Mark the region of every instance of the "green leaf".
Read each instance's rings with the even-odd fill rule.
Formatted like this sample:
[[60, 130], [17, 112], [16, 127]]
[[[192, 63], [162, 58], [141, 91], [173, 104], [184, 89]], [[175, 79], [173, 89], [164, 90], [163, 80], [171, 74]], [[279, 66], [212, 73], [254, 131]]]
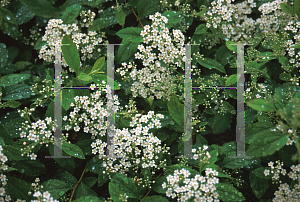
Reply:
[[144, 195], [141, 193], [139, 193], [139, 189], [138, 188], [132, 179], [128, 177], [123, 174], [117, 173], [113, 173], [111, 181], [109, 183], [109, 189], [110, 197], [116, 202], [121, 201], [119, 200], [120, 194], [125, 194], [130, 198], [140, 199]]
[[[30, 192], [31, 184], [23, 180], [19, 179], [15, 177], [7, 176], [7, 180], [8, 182], [6, 186], [5, 187], [6, 194], [11, 196], [16, 201], [17, 199], [21, 199], [26, 201], [30, 201], [31, 198], [32, 200], [31, 196], [28, 195], [29, 190]], [[19, 191], [16, 191], [17, 190]]]
[[[216, 53], [215, 60], [220, 63], [224, 68], [228, 63], [228, 61], [231, 56], [232, 53], [227, 49], [226, 45], [222, 45], [217, 51]], [[205, 27], [207, 28], [206, 25]]]
[[217, 189], [217, 191], [219, 195], [218, 199], [223, 201], [226, 202], [240, 201], [244, 201], [245, 199], [241, 192], [238, 191], [232, 184], [224, 183], [219, 183], [215, 185]]
[[[124, 28], [117, 32], [116, 35], [117, 35], [124, 40], [128, 40], [132, 42], [143, 42], [143, 38], [140, 34], [143, 29], [135, 27], [126, 27], [128, 28]], [[122, 47], [121, 45], [120, 49]]]
[[75, 89], [62, 89], [62, 103], [61, 101], [62, 107], [66, 110], [68, 110], [70, 107], [72, 102], [73, 104], [74, 102], [75, 92], [73, 92], [77, 90]]
[[138, 1], [137, 4], [137, 10], [139, 18], [145, 18], [143, 17], [147, 16], [151, 14], [154, 14], [158, 7], [160, 3], [159, 0], [144, 0], [142, 1]]
[[42, 41], [42, 37], [40, 37], [36, 42], [34, 48], [36, 50], [38, 50], [42, 48], [42, 46], [46, 45], [47, 42], [46, 41]]
[[77, 145], [73, 144], [65, 143], [65, 141], [62, 145], [62, 150], [68, 154], [74, 157], [82, 159], [85, 159], [85, 157], [82, 151]]
[[[274, 177], [274, 173], [271, 173], [271, 168], [269, 167], [258, 167], [260, 168], [256, 168], [256, 169], [251, 171], [250, 173], [251, 173], [257, 177], [262, 178], [260, 179], [265, 179], [269, 180], [272, 179], [273, 175]], [[268, 170], [269, 171], [269, 175], [266, 176], [264, 173], [265, 170]]]
[[214, 60], [210, 58], [203, 58], [203, 60], [201, 59], [197, 60], [198, 63], [203, 66], [209, 69], [216, 69], [221, 72], [226, 74], [226, 72], [224, 68], [221, 64]]
[[75, 195], [76, 193], [76, 199], [78, 199], [82, 197], [93, 196], [97, 196], [97, 193], [93, 190], [91, 189], [86, 185], [82, 182], [81, 182], [76, 190]]
[[97, 178], [95, 177], [86, 177], [82, 179], [82, 181], [87, 187], [92, 188], [95, 183], [97, 182]]
[[[56, 172], [55, 177], [55, 179], [57, 179], [65, 182], [69, 184], [70, 187], [75, 187], [78, 181], [75, 176], [74, 176], [70, 173], [66, 171], [62, 171], [64, 172]], [[67, 160], [64, 158], [59, 158], [62, 159]], [[60, 171], [62, 170], [57, 170]]]
[[272, 103], [265, 99], [253, 99], [251, 100], [247, 102], [246, 102], [248, 106], [258, 111], [263, 111], [272, 112], [276, 110], [275, 106]]
[[224, 115], [218, 113], [214, 116], [212, 128], [213, 129], [213, 133], [216, 134], [221, 133], [228, 129], [228, 127], [232, 121], [231, 114], [229, 113], [224, 114]]
[[57, 200], [58, 199], [62, 196], [69, 190], [73, 188], [67, 183], [63, 181], [55, 179], [51, 179], [41, 184], [43, 186], [42, 190], [44, 191], [48, 191], [53, 198]]
[[115, 18], [116, 16], [116, 19], [121, 26], [124, 26], [125, 22], [125, 17], [126, 17], [123, 11], [121, 10], [117, 10], [116, 13]]
[[77, 78], [84, 81], [88, 81], [92, 80], [92, 77], [83, 72], [80, 72], [79, 76]]
[[120, 63], [121, 62], [125, 62], [127, 61], [137, 52], [137, 48], [140, 43], [141, 42], [131, 42], [133, 41], [123, 39], [121, 44], [119, 48], [117, 53], [117, 57]]
[[63, 24], [70, 24], [74, 23], [76, 18], [79, 14], [81, 9], [81, 5], [79, 4], [73, 4], [72, 6], [68, 7], [64, 13], [63, 14], [61, 18], [63, 20]]
[[17, 70], [21, 70], [25, 68], [30, 65], [32, 65], [32, 63], [28, 61], [19, 61], [14, 64], [17, 68]]
[[103, 69], [105, 62], [105, 57], [100, 57], [102, 58], [97, 59], [97, 61], [95, 62], [93, 67], [90, 73], [90, 74], [97, 73], [97, 72], [100, 73], [100, 71], [104, 71], [101, 69]]
[[266, 192], [266, 190], [267, 190], [269, 186], [268, 184], [268, 180], [258, 177], [251, 172], [250, 171], [249, 177], [250, 181], [250, 185], [252, 189], [253, 194], [254, 193], [256, 197], [260, 199]]
[[20, 161], [16, 164], [13, 166], [21, 173], [23, 173], [28, 176], [37, 177], [46, 172], [47, 170], [43, 163], [37, 160], [34, 161], [30, 160], [23, 160], [25, 161]]
[[22, 34], [19, 31], [19, 29], [16, 21], [15, 16], [10, 10], [7, 10], [1, 7], [0, 8], [0, 14], [1, 12], [3, 16], [3, 20], [1, 25], [1, 29], [3, 33], [8, 35], [16, 39], [17, 38]]
[[21, 104], [21, 103], [14, 100], [8, 100], [7, 102], [8, 106], [12, 108], [16, 108], [20, 106]]
[[280, 3], [280, 6], [282, 10], [284, 13], [292, 15], [292, 16], [296, 14], [294, 8], [293, 8], [289, 5], [285, 3]]
[[234, 75], [230, 75], [227, 79], [225, 84], [227, 85], [225, 86], [233, 86], [231, 85], [237, 86], [237, 74], [232, 74]]
[[71, 44], [69, 45], [62, 45], [62, 51], [64, 58], [66, 62], [69, 66], [71, 68], [75, 71], [76, 75], [80, 74], [79, 73], [80, 65], [80, 60], [78, 51], [76, 45], [75, 45], [70, 37], [70, 36], [67, 35], [63, 38], [62, 43], [63, 44]]
[[[73, 173], [75, 169], [75, 163], [74, 158], [53, 158], [58, 164], [60, 166], [65, 170], [71, 173]], [[51, 156], [54, 156], [54, 148], [53, 144], [49, 144], [48, 149]], [[62, 156], [68, 156], [63, 150], [62, 152]], [[68, 182], [69, 181], [64, 180], [64, 181]], [[76, 182], [75, 185], [77, 182], [76, 180]], [[73, 187], [76, 185], [72, 186]]]
[[206, 24], [200, 24], [195, 30], [194, 35], [200, 35], [206, 33], [208, 29], [206, 26]]
[[166, 27], [170, 28], [168, 29], [176, 27], [177, 24], [179, 24], [179, 22], [184, 20], [184, 15], [182, 15], [182, 12], [174, 11], [166, 11], [161, 15], [164, 16], [168, 19], [168, 23], [166, 23]]
[[154, 202], [152, 201], [159, 202], [168, 202], [168, 198], [167, 200], [165, 197], [158, 195], [152, 195], [154, 196], [149, 196], [143, 199], [142, 201], [145, 202]]
[[30, 9], [26, 6], [24, 6], [21, 4], [19, 9], [16, 11], [17, 15], [15, 15], [15, 18], [18, 25], [21, 25], [26, 23], [30, 21], [35, 15], [34, 13], [30, 11]]
[[53, 121], [54, 119], [54, 103], [52, 100], [51, 102], [48, 106], [46, 112], [45, 117], [51, 117]]
[[258, 133], [254, 135], [246, 154], [249, 155], [257, 157], [262, 157], [274, 154], [274, 153], [285, 145], [289, 136], [288, 135], [284, 135], [280, 132], [276, 131], [268, 131], [263, 134], [263, 135]]
[[89, 25], [88, 31], [99, 31], [99, 30], [107, 27], [118, 23], [115, 17], [115, 13], [116, 13], [115, 9], [111, 9], [110, 7], [106, 9], [101, 13], [101, 18], [96, 18], [98, 19], [94, 20], [92, 25], [90, 27]]
[[104, 202], [104, 200], [99, 198], [96, 196], [83, 196], [73, 201], [74, 202]]
[[45, 18], [50, 18], [54, 16], [55, 16], [55, 10], [51, 3], [49, 1], [45, 0], [21, 0], [22, 3], [26, 5], [27, 5], [31, 12], [32, 11], [36, 15]]
[[237, 53], [237, 45], [230, 45], [232, 44], [236, 44], [236, 42], [230, 41], [226, 41], [226, 45], [228, 49], [236, 53]]
[[300, 1], [299, 0], [295, 0], [294, 3], [294, 9], [297, 16], [298, 18], [298, 22], [300, 18]]
[[34, 87], [23, 84], [16, 84], [5, 88], [5, 96], [1, 99], [4, 100], [18, 100], [26, 98], [28, 98], [33, 95], [35, 95], [34, 91], [33, 93], [32, 90], [33, 88]]
[[290, 80], [292, 77], [290, 73], [289, 74], [284, 72], [280, 74], [279, 77], [281, 80], [286, 81], [290, 81]]
[[184, 126], [184, 105], [179, 102], [177, 97], [173, 95], [168, 103], [168, 109], [171, 117], [182, 129]]
[[8, 50], [6, 49], [6, 45], [4, 43], [0, 43], [0, 60], [1, 60], [0, 64], [0, 68], [2, 68], [6, 66], [8, 59], [9, 55], [8, 57]]
[[6, 75], [2, 77], [1, 76], [0, 82], [0, 86], [9, 86], [20, 83], [21, 82], [27, 80], [25, 79], [29, 79], [31, 75], [29, 74], [8, 74], [10, 75]]

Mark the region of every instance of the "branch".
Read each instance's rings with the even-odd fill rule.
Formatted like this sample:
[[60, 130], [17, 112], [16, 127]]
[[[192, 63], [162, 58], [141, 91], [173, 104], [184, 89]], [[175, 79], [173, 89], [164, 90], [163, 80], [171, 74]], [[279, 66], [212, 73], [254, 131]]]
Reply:
[[140, 20], [140, 19], [136, 14], [134, 10], [134, 8], [132, 8], [132, 10], [134, 14], [138, 20], [141, 25], [142, 28], [144, 29], [143, 25]]
[[72, 195], [71, 196], [69, 202], [71, 202], [73, 196], [76, 189], [81, 181], [87, 167], [88, 162], [87, 162], [83, 172], [82, 173], [82, 174], [79, 180], [76, 185], [73, 189]]

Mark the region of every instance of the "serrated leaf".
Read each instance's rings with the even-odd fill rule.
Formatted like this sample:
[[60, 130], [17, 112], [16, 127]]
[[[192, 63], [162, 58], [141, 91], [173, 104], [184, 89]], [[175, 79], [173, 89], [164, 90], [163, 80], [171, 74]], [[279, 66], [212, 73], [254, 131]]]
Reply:
[[231, 75], [227, 78], [226, 83], [225, 81], [226, 86], [233, 86], [231, 85], [237, 86], [237, 74], [232, 74], [234, 75]]
[[50, 18], [54, 16], [55, 16], [55, 10], [51, 3], [49, 1], [45, 0], [21, 0], [22, 3], [28, 6], [29, 10], [33, 12], [36, 15], [45, 18]]
[[179, 102], [177, 97], [173, 95], [168, 103], [168, 109], [171, 117], [183, 130], [184, 124], [184, 105]]
[[226, 202], [240, 201], [244, 201], [245, 199], [241, 192], [240, 192], [231, 184], [223, 183], [219, 183], [215, 185], [217, 189], [217, 191], [219, 195], [218, 199], [223, 201]]
[[247, 155], [249, 155], [257, 157], [262, 157], [274, 154], [275, 152], [281, 148], [286, 144], [288, 139], [288, 135], [284, 135], [280, 132], [276, 131], [269, 131], [262, 134], [256, 134], [254, 135], [251, 143], [247, 151], [246, 152]]
[[200, 24], [195, 30], [194, 35], [200, 35], [206, 33], [208, 29], [206, 26], [206, 24]]
[[272, 112], [276, 110], [275, 106], [272, 103], [265, 99], [253, 99], [251, 100], [247, 102], [246, 102], [249, 107], [258, 111], [263, 111]]
[[290, 65], [289, 64], [289, 62], [288, 58], [284, 57], [279, 57], [279, 62], [284, 66]]
[[252, 191], [255, 195], [256, 197], [260, 199], [265, 193], [268, 187], [269, 187], [268, 182], [268, 180], [258, 177], [251, 172], [250, 171], [249, 177], [250, 181], [250, 185], [252, 189]]
[[[53, 158], [58, 164], [60, 166], [65, 170], [71, 173], [73, 173], [75, 169], [75, 162], [73, 158]], [[51, 156], [54, 156], [54, 148], [53, 144], [49, 144], [48, 149]], [[62, 152], [62, 156], [68, 156], [63, 150]], [[76, 180], [76, 182], [75, 185], [77, 182]], [[68, 182], [67, 180], [66, 182]], [[72, 187], [74, 187], [73, 185]]]
[[42, 46], [46, 45], [47, 42], [46, 41], [42, 41], [42, 37], [38, 39], [35, 44], [34, 49], [37, 50], [41, 49], [42, 47]]
[[34, 161], [30, 160], [23, 160], [25, 161], [20, 161], [16, 164], [14, 166], [20, 173], [24, 173], [25, 175], [35, 177], [39, 176], [47, 171], [46, 166], [45, 168], [44, 164], [37, 160]]
[[157, 9], [157, 7], [158, 7], [160, 3], [159, 4], [159, 0], [144, 0], [142, 1], [138, 1], [137, 4], [137, 9], [138, 15], [140, 18], [144, 18], [144, 17], [154, 13]]
[[16, 21], [15, 16], [10, 10], [5, 9], [1, 7], [0, 8], [0, 14], [1, 12], [3, 16], [3, 20], [1, 25], [1, 29], [3, 33], [9, 35], [15, 39], [19, 37], [21, 33], [19, 31], [18, 26]]
[[33, 12], [31, 12], [29, 8], [27, 7], [29, 6], [23, 5], [21, 4], [19, 9], [16, 12], [15, 18], [18, 25], [21, 25], [30, 21], [35, 15]]
[[91, 189], [86, 185], [82, 182], [81, 182], [76, 190], [75, 195], [76, 193], [76, 199], [83, 197], [92, 196], [97, 196], [97, 193], [93, 190]]
[[214, 60], [210, 58], [205, 58], [202, 60], [203, 59], [198, 59], [197, 62], [201, 65], [209, 69], [216, 69], [221, 72], [226, 74], [226, 72], [224, 68], [221, 64]]
[[73, 188], [67, 183], [63, 181], [55, 179], [51, 179], [41, 184], [43, 186], [42, 190], [44, 191], [48, 191], [53, 198], [57, 200], [58, 199], [62, 196], [69, 190]]
[[87, 187], [92, 188], [95, 183], [97, 182], [97, 178], [95, 177], [86, 177], [82, 179], [82, 181]]
[[35, 95], [34, 91], [33, 93], [32, 90], [33, 88], [34, 87], [23, 84], [17, 84], [10, 86], [6, 88], [6, 95], [1, 99], [4, 100], [19, 100], [21, 99], [28, 98], [33, 95]]
[[280, 3], [280, 6], [282, 10], [284, 13], [292, 15], [292, 16], [296, 14], [294, 9], [289, 5], [285, 3]]
[[32, 65], [32, 63], [28, 61], [19, 61], [15, 63], [14, 66], [16, 66], [16, 67], [18, 71], [23, 69], [30, 65]]
[[99, 30], [107, 27], [118, 23], [115, 17], [115, 13], [116, 13], [115, 9], [107, 8], [101, 14], [101, 18], [97, 18], [97, 19], [93, 21], [93, 23], [89, 28], [88, 30], [91, 31], [99, 31]]
[[[32, 199], [28, 194], [28, 193], [30, 190], [30, 183], [27, 182], [23, 180], [19, 179], [15, 177], [7, 176], [7, 181], [9, 182], [5, 187], [6, 194], [10, 195], [12, 198], [17, 199], [21, 199], [26, 201], [30, 201], [30, 199]], [[19, 191], [16, 191], [17, 190]]]
[[213, 133], [216, 134], [221, 133], [228, 129], [228, 127], [232, 121], [231, 114], [229, 113], [224, 114], [224, 115], [218, 113], [214, 116], [212, 128], [213, 129]]
[[79, 4], [73, 4], [72, 6], [68, 7], [64, 13], [62, 15], [61, 19], [63, 20], [63, 24], [70, 24], [74, 23], [76, 18], [79, 14], [81, 9], [81, 5]]
[[62, 150], [68, 154], [74, 157], [82, 159], [85, 159], [85, 157], [82, 151], [77, 145], [73, 144], [65, 143], [65, 141], [62, 145]]
[[140, 34], [143, 29], [135, 27], [126, 27], [128, 28], [124, 28], [117, 32], [116, 35], [117, 35], [124, 40], [128, 40], [132, 42], [143, 42], [143, 38]]
[[117, 53], [117, 57], [120, 63], [121, 62], [125, 62], [129, 60], [134, 54], [135, 53], [137, 52], [137, 48], [140, 43], [141, 42], [131, 42], [133, 41], [123, 39], [121, 44], [122, 44], [119, 48]]
[[[270, 178], [271, 180], [274, 175], [274, 173], [271, 173], [271, 168], [269, 167], [258, 167], [260, 168], [256, 168], [256, 169], [251, 171], [251, 173], [260, 178], [269, 180]], [[269, 171], [269, 174], [267, 175], [264, 174], [264, 171], [267, 170]]]
[[73, 103], [74, 103], [74, 99], [75, 95], [74, 91], [77, 89], [62, 89], [62, 103], [61, 101], [62, 107], [66, 110], [68, 110], [70, 107], [72, 102]]
[[123, 11], [121, 10], [117, 10], [116, 13], [115, 18], [116, 16], [116, 19], [121, 26], [124, 26], [125, 22], [125, 17], [126, 17]]
[[66, 62], [69, 66], [71, 68], [75, 71], [76, 75], [80, 74], [79, 73], [80, 65], [80, 60], [78, 51], [76, 45], [75, 45], [70, 37], [70, 36], [67, 35], [63, 38], [62, 43], [63, 44], [71, 44], [69, 45], [64, 45], [61, 47], [64, 58]]
[[1, 76], [0, 82], [0, 86], [9, 86], [20, 83], [21, 82], [27, 80], [25, 79], [29, 79], [31, 75], [29, 74], [8, 74], [10, 75], [6, 75], [2, 77]]
[[130, 198], [140, 199], [140, 198], [144, 196], [140, 193], [139, 194], [139, 190], [137, 186], [132, 179], [128, 177], [123, 174], [118, 173], [114, 173], [110, 182], [109, 183], [109, 191], [110, 195], [114, 202], [115, 201], [119, 201], [120, 194], [125, 194]]
[[166, 28], [167, 26], [170, 30], [170, 28], [174, 28], [178, 23], [179, 25], [179, 22], [184, 20], [184, 15], [181, 14], [183, 13], [176, 11], [166, 11], [161, 15], [164, 16], [168, 19], [168, 22], [166, 24]]

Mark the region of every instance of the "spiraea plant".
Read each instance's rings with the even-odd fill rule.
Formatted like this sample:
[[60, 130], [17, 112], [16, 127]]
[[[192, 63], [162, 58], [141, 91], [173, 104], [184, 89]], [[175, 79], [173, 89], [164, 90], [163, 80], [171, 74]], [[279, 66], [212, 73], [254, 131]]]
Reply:
[[[68, 0], [64, 1], [50, 0], [30, 0], [8, 1], [2, 0], [0, 4], [0, 27], [1, 31], [0, 60], [0, 201], [63, 201], [111, 201], [115, 202], [126, 201], [212, 201], [226, 202], [241, 201], [251, 202], [256, 201], [268, 202], [299, 201], [300, 143], [300, 89], [299, 85], [300, 55], [300, 0], [257, 1], [155, 0]], [[244, 156], [237, 156], [237, 114], [238, 56], [244, 59], [244, 121], [245, 125]], [[61, 85], [61, 129], [57, 129], [58, 121], [54, 115], [57, 99], [55, 90], [59, 81]], [[191, 94], [187, 93], [187, 59], [191, 56]], [[61, 79], [57, 81], [54, 72], [59, 58], [62, 66]], [[191, 155], [186, 156], [187, 137], [191, 138]], [[244, 52], [240, 55], [236, 44], [243, 44]], [[186, 46], [191, 44], [191, 55], [187, 55]], [[187, 119], [187, 110], [191, 110], [192, 120]], [[57, 130], [61, 131], [61, 139], [55, 136]], [[192, 104], [187, 103], [187, 96], [191, 96]]]

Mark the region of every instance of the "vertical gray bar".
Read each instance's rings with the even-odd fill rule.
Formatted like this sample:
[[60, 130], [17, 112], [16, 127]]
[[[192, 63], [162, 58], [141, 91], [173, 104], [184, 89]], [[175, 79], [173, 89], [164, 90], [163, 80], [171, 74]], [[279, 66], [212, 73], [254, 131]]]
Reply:
[[185, 44], [185, 54], [186, 58], [185, 67], [185, 99], [184, 118], [184, 128], [185, 126], [184, 135], [184, 154], [185, 158], [191, 158], [192, 156], [192, 124], [191, 97], [191, 45], [189, 44]]
[[236, 136], [236, 156], [227, 156], [230, 158], [254, 158], [251, 156], [246, 156], [245, 153], [245, 127], [244, 106], [244, 85], [245, 81], [244, 72], [244, 45], [239, 42], [238, 44], [230, 44], [233, 45], [237, 45], [237, 115]]
[[114, 157], [114, 142], [113, 138], [115, 134], [114, 112], [113, 108], [114, 104], [114, 44], [107, 44], [107, 110], [108, 114], [107, 119], [107, 149], [107, 155], [110, 157]]
[[71, 156], [62, 156], [62, 115], [61, 94], [61, 73], [62, 69], [61, 62], [61, 44], [55, 44], [55, 92], [54, 113], [54, 126], [55, 124], [54, 133], [54, 156], [45, 156], [45, 158], [71, 158]]
[[237, 152], [237, 156], [245, 156], [245, 131], [244, 112], [244, 84], [245, 80], [244, 75], [244, 46], [241, 44], [237, 44], [237, 95], [237, 121], [236, 132]]

